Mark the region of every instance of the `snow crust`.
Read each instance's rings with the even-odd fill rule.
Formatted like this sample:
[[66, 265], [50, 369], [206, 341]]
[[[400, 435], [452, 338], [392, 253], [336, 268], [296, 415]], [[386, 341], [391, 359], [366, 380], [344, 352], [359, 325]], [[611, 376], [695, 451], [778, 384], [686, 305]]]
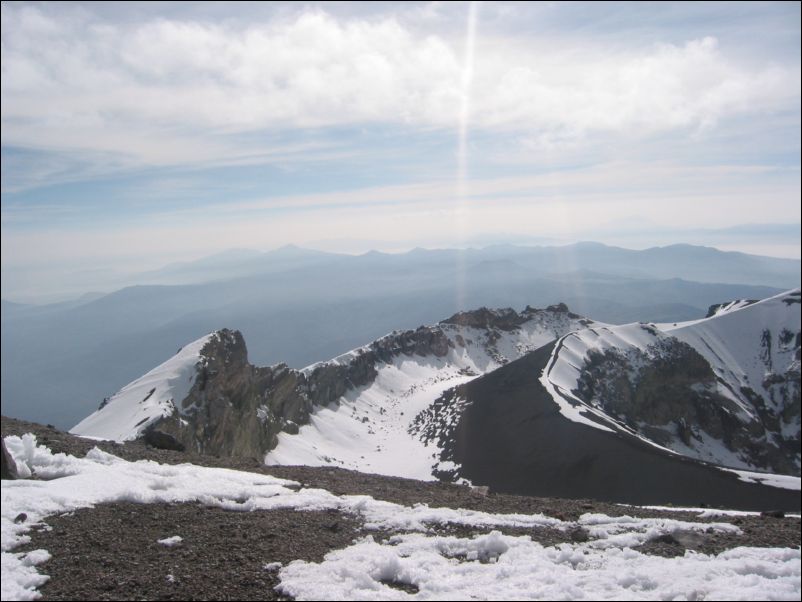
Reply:
[[[448, 600], [569, 600], [573, 599], [682, 600], [720, 599], [729, 600], [798, 599], [800, 586], [800, 551], [791, 549], [736, 548], [714, 556], [688, 552], [681, 558], [666, 558], [644, 555], [628, 547], [596, 548], [580, 544], [562, 544], [555, 547], [544, 547], [527, 536], [513, 537], [494, 532], [471, 539], [417, 534], [398, 536], [389, 543], [379, 543], [370, 536], [347, 548], [329, 553], [320, 564], [296, 561], [281, 570], [279, 591], [302, 600], [396, 600], [419, 599]], [[388, 583], [411, 585], [419, 590], [414, 596], [392, 587]]]
[[[259, 474], [190, 465], [161, 465], [151, 461], [129, 462], [95, 448], [83, 458], [53, 453], [29, 435], [5, 437], [6, 445], [16, 462], [40, 480], [2, 481], [2, 599], [33, 600], [47, 578], [35, 569], [50, 557], [48, 551], [12, 552], [13, 548], [29, 539], [26, 533], [46, 517], [109, 502], [197, 502], [234, 511], [286, 508], [298, 510], [336, 510], [358, 516], [369, 529], [411, 531], [380, 542], [368, 537], [343, 550], [332, 552], [319, 564], [295, 561], [280, 570], [281, 590], [300, 599], [403, 599], [409, 595], [385, 584], [388, 580], [412, 583], [419, 588], [418, 598], [453, 599], [499, 599], [588, 597], [599, 598], [715, 597], [741, 599], [799, 599], [800, 587], [800, 550], [738, 548], [713, 557], [689, 553], [682, 559], [663, 559], [646, 556], [630, 549], [658, 536], [683, 531], [741, 533], [736, 526], [726, 523], [694, 523], [665, 518], [652, 519], [586, 514], [577, 521], [565, 521], [539, 514], [495, 514], [464, 509], [432, 508], [422, 503], [411, 507], [373, 499], [363, 495], [339, 496], [321, 489], [298, 488], [298, 483]], [[449, 524], [488, 527], [518, 526], [528, 528], [587, 529], [589, 541], [544, 548], [526, 536], [513, 537], [494, 532], [474, 538], [433, 536], [431, 527]], [[25, 523], [13, 523], [20, 511], [29, 515]], [[177, 541], [179, 534], [160, 541]]]
[[723, 469], [729, 472], [735, 473], [742, 481], [760, 484], [777, 488], [799, 491], [802, 489], [802, 479], [794, 476], [732, 469]]
[[183, 542], [183, 537], [176, 535], [170, 537], [157, 540], [157, 543], [167, 547], [173, 547], [179, 545]]
[[[729, 510], [723, 509], [670, 506], [647, 505], [643, 506], [633, 506], [648, 509], [675, 512], [685, 512], [696, 513], [699, 518], [707, 518], [721, 516], [761, 516], [761, 512], [755, 511]], [[785, 513], [786, 517], [800, 518], [802, 515], [794, 513]], [[626, 504], [621, 504], [624, 506], [631, 506]]]
[[185, 346], [172, 357], [141, 377], [130, 383], [109, 399], [107, 404], [83, 420], [71, 429], [70, 433], [80, 436], [114, 440], [120, 442], [135, 439], [151, 424], [162, 417], [171, 415], [176, 407], [189, 393], [195, 377], [201, 350], [215, 333], [211, 333]]

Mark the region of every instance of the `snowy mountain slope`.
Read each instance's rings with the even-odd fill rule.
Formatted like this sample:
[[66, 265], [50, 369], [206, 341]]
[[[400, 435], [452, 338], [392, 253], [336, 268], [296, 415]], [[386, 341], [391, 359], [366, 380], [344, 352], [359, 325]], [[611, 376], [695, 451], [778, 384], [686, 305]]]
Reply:
[[[799, 290], [761, 301], [726, 303], [708, 318], [687, 323], [607, 325], [572, 314], [564, 304], [522, 311], [481, 309], [458, 314], [435, 325], [391, 334], [333, 359], [297, 371], [281, 364], [270, 367], [251, 366], [241, 333], [224, 329], [195, 342], [175, 357], [122, 390], [101, 409], [72, 429], [78, 434], [122, 440], [155, 435], [199, 453], [253, 457], [272, 465], [328, 465], [375, 473], [421, 479], [469, 479], [453, 451], [455, 441], [478, 449], [485, 419], [467, 428], [472, 400], [462, 395], [466, 385], [554, 342], [536, 375], [548, 398], [557, 402], [561, 417], [590, 427], [604, 438], [632, 438], [661, 454], [739, 469], [799, 475], [799, 365], [800, 343]], [[503, 371], [496, 381], [499, 409], [509, 386]], [[554, 457], [556, 471], [567, 456], [538, 450], [539, 458]], [[517, 421], [516, 414], [500, 411], [501, 420]], [[517, 430], [521, 449], [532, 447]], [[536, 424], [518, 425], [536, 431]], [[622, 466], [633, 460], [622, 456]]]
[[796, 419], [790, 414], [784, 415], [784, 427], [799, 429], [800, 314], [800, 291], [799, 289], [761, 301], [719, 312], [714, 318], [675, 327], [664, 324], [664, 330], [695, 348], [710, 364], [722, 385], [729, 388], [733, 396], [748, 408], [757, 394], [774, 413], [782, 415], [794, 396], [797, 400]]
[[[261, 456], [285, 421], [277, 420], [264, 402], [262, 394], [277, 384], [292, 381], [292, 375], [285, 365], [259, 369], [247, 363], [247, 351], [240, 332], [224, 329], [205, 336], [182, 348], [176, 355], [103, 402], [98, 410], [70, 430], [72, 434], [124, 441], [140, 438], [151, 432], [174, 448], [189, 447], [198, 452]], [[297, 420], [301, 408], [296, 395], [285, 414]], [[288, 405], [287, 395], [278, 395], [279, 403]], [[291, 397], [294, 386], [290, 383], [289, 392]]]
[[99, 409], [76, 425], [70, 432], [80, 435], [123, 441], [135, 439], [153, 423], [163, 417], [172, 415], [176, 408], [175, 403], [184, 399], [192, 386], [197, 373], [196, 366], [201, 360], [201, 351], [213, 335], [209, 334], [183, 347], [175, 355], [141, 377], [130, 383], [117, 393], [103, 401]]
[[416, 432], [409, 432], [415, 417], [429, 406], [446, 389], [497, 368], [573, 330], [594, 324], [560, 304], [541, 310], [528, 307], [523, 311], [483, 309], [460, 313], [436, 325], [392, 334], [326, 362], [317, 363], [302, 370], [291, 370], [284, 364], [263, 368], [249, 365], [244, 341], [238, 332], [223, 330], [196, 341], [176, 357], [124, 388], [110, 402], [71, 430], [76, 434], [122, 440], [139, 437], [151, 428], [198, 452], [265, 457], [268, 464], [334, 465], [385, 474], [431, 479], [433, 473], [451, 468], [438, 465], [439, 449], [421, 441]]
[[632, 324], [620, 326], [596, 326], [571, 333], [559, 339], [541, 380], [566, 417], [598, 428], [635, 434], [654, 444], [687, 456], [735, 468], [755, 468], [799, 475], [800, 463], [800, 291], [795, 290], [758, 302], [735, 302], [723, 305], [707, 319], [677, 324]]
[[[545, 310], [526, 309], [520, 315], [511, 310], [479, 310], [461, 313], [433, 327], [444, 339], [445, 346], [419, 354], [394, 353], [390, 359], [376, 363], [376, 378], [362, 387], [352, 387], [333, 404], [315, 410], [310, 417], [309, 424], [301, 427], [298, 434], [279, 433], [277, 446], [266, 457], [267, 464], [333, 465], [370, 472], [421, 479], [432, 479], [433, 475], [454, 468], [439, 462], [440, 450], [433, 442], [424, 442], [411, 430], [416, 416], [427, 408], [447, 389], [468, 381], [538, 348], [564, 333], [592, 322], [569, 312], [565, 306], [553, 306]], [[309, 375], [326, 364], [344, 365], [369, 352], [369, 347], [356, 350], [325, 363], [312, 366], [303, 371]], [[395, 335], [389, 335], [373, 345], [391, 341]]]

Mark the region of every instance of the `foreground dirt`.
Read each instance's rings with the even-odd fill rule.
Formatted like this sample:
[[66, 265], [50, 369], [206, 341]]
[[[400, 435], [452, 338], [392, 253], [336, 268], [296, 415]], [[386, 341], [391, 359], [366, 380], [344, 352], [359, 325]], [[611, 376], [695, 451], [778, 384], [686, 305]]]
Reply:
[[[280, 599], [274, 588], [278, 583], [278, 563], [286, 564], [297, 559], [320, 561], [329, 550], [348, 546], [359, 535], [360, 527], [354, 519], [334, 513], [279, 510], [267, 512], [234, 512], [192, 504], [143, 504], [122, 503], [103, 505], [48, 519], [49, 529], [37, 531], [25, 549], [47, 548], [53, 557], [39, 569], [52, 577], [41, 589], [44, 599], [61, 600], [205, 600], [253, 600]], [[180, 535], [183, 541], [173, 546], [161, 545], [158, 540]]]
[[[46, 525], [31, 532], [31, 541], [18, 551], [45, 548], [53, 557], [39, 569], [52, 578], [40, 589], [44, 599], [62, 600], [73, 599], [211, 599], [226, 600], [281, 599], [276, 591], [278, 566], [269, 563], [288, 563], [293, 560], [320, 561], [327, 552], [350, 545], [353, 540], [369, 533], [379, 540], [391, 534], [365, 530], [358, 518], [335, 512], [298, 512], [290, 510], [234, 512], [192, 504], [148, 504], [114, 503], [46, 519]], [[221, 458], [155, 449], [140, 442], [121, 444], [83, 440], [47, 426], [2, 417], [2, 436], [32, 433], [55, 453], [62, 452], [81, 457], [94, 446], [131, 461], [146, 459], [171, 464], [190, 462], [200, 465], [248, 471], [299, 481], [306, 487], [322, 488], [337, 494], [368, 494], [375, 498], [407, 505], [422, 503], [435, 507], [468, 508], [497, 513], [541, 513], [565, 520], [574, 520], [587, 512], [648, 517], [664, 517], [703, 522], [695, 513], [664, 512], [587, 500], [571, 500], [495, 494], [481, 495], [469, 487], [359, 473], [335, 468], [303, 467], [265, 467], [255, 458]], [[737, 546], [800, 547], [800, 522], [798, 518], [746, 517], [718, 517], [710, 520], [735, 523], [741, 528], [741, 535], [707, 533], [690, 537], [665, 537], [642, 546], [643, 553], [667, 556], [683, 555], [687, 549], [713, 554]], [[544, 545], [581, 540], [586, 534], [549, 529], [499, 529], [509, 535], [527, 535]], [[484, 531], [448, 524], [437, 531], [466, 538]], [[178, 546], [166, 547], [156, 541], [177, 534], [184, 539]]]

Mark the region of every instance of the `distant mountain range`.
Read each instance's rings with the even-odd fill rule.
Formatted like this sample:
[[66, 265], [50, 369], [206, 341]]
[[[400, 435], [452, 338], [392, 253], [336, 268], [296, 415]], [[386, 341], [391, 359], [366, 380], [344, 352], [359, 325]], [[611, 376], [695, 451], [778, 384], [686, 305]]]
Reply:
[[334, 359], [296, 370], [284, 364], [261, 368], [250, 365], [244, 340], [240, 332], [224, 330], [207, 335], [182, 348], [176, 355], [102, 402], [101, 407], [73, 428], [73, 433], [122, 441], [143, 437], [156, 444], [220, 455], [265, 457], [268, 464], [332, 465], [368, 472], [422, 479], [468, 480], [503, 492], [584, 497], [636, 503], [706, 503], [736, 507], [758, 507], [769, 499], [784, 507], [797, 507], [799, 479], [754, 471], [800, 476], [800, 293], [798, 289], [757, 302], [741, 301], [711, 308], [711, 317], [684, 323], [609, 325], [575, 314], [562, 304], [543, 309], [463, 311], [433, 326], [395, 332]]
[[474, 268], [488, 263], [499, 271], [520, 269], [528, 275], [548, 276], [567, 273], [588, 272], [639, 279], [659, 279], [680, 278], [693, 281], [785, 287], [800, 284], [800, 260], [764, 257], [735, 252], [723, 252], [714, 248], [680, 244], [637, 251], [591, 242], [583, 242], [564, 246], [533, 246], [497, 245], [475, 249], [414, 249], [406, 253], [390, 254], [374, 251], [356, 256], [323, 252], [289, 245], [267, 252], [248, 250], [230, 250], [195, 261], [172, 264], [161, 269], [141, 274], [135, 278], [142, 284], [188, 284], [269, 274], [320, 264], [335, 266], [356, 261], [361, 265], [409, 266], [458, 265]]
[[2, 396], [4, 413], [68, 428], [103, 398], [144, 372], [183, 343], [223, 327], [234, 326], [247, 337], [252, 361], [264, 365], [283, 361], [296, 368], [324, 360], [376, 338], [395, 328], [412, 328], [473, 307], [544, 306], [565, 302], [574, 311], [611, 324], [644, 321], [679, 321], [703, 317], [712, 304], [736, 298], [763, 298], [800, 284], [800, 262], [732, 253], [685, 245], [634, 251], [590, 243], [559, 247], [519, 247], [507, 245], [465, 250], [416, 250], [396, 255], [373, 252], [359, 256], [339, 255], [287, 246], [271, 252], [231, 251], [139, 276], [142, 283], [102, 296], [91, 294], [75, 301], [43, 306], [2, 302]]

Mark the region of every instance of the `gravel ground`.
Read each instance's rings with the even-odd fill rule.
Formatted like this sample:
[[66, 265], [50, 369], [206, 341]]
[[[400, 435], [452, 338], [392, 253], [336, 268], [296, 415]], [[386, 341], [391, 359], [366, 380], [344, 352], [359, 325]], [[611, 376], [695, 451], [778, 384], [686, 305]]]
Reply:
[[[272, 563], [286, 564], [297, 559], [319, 561], [332, 549], [346, 547], [360, 534], [360, 527], [354, 519], [336, 513], [281, 511], [232, 512], [195, 504], [143, 504], [119, 503], [99, 506], [47, 519], [48, 527], [33, 534], [32, 543], [20, 549], [45, 548], [53, 557], [39, 569], [52, 578], [40, 589], [44, 599], [59, 600], [275, 600], [280, 598], [273, 588], [278, 584], [278, 566], [264, 567]], [[169, 548], [157, 541], [177, 535], [184, 540]]]
[[[364, 531], [357, 518], [333, 512], [298, 512], [289, 510], [234, 512], [192, 504], [147, 504], [115, 503], [46, 519], [47, 526], [32, 533], [30, 542], [18, 550], [47, 549], [53, 557], [39, 569], [52, 577], [40, 590], [45, 599], [146, 599], [219, 600], [279, 599], [275, 591], [277, 568], [265, 569], [265, 564], [303, 559], [317, 562], [330, 550], [344, 547], [369, 532], [379, 540], [391, 534]], [[295, 466], [265, 467], [255, 458], [221, 458], [155, 449], [140, 442], [121, 444], [83, 440], [50, 427], [3, 417], [0, 425], [3, 436], [33, 432], [39, 441], [52, 449], [81, 457], [94, 446], [129, 460], [148, 459], [170, 464], [190, 462], [195, 464], [249, 471], [300, 481], [304, 486], [324, 488], [336, 494], [364, 494], [400, 504], [426, 503], [434, 507], [468, 508], [497, 513], [540, 513], [570, 521], [587, 512], [646, 517], [666, 517], [694, 521], [734, 522], [744, 532], [740, 535], [713, 533], [696, 534], [682, 533], [648, 542], [640, 550], [645, 553], [666, 556], [683, 555], [686, 549], [712, 554], [737, 546], [800, 547], [800, 522], [799, 518], [741, 517], [698, 518], [695, 514], [648, 510], [589, 500], [571, 500], [495, 494], [481, 495], [466, 486], [380, 476], [333, 468]], [[528, 535], [545, 546], [587, 537], [580, 529], [567, 533], [553, 529], [498, 529], [509, 535]], [[438, 529], [439, 533], [468, 537], [488, 530], [449, 525]], [[173, 547], [165, 547], [156, 540], [180, 534], [184, 541]]]

